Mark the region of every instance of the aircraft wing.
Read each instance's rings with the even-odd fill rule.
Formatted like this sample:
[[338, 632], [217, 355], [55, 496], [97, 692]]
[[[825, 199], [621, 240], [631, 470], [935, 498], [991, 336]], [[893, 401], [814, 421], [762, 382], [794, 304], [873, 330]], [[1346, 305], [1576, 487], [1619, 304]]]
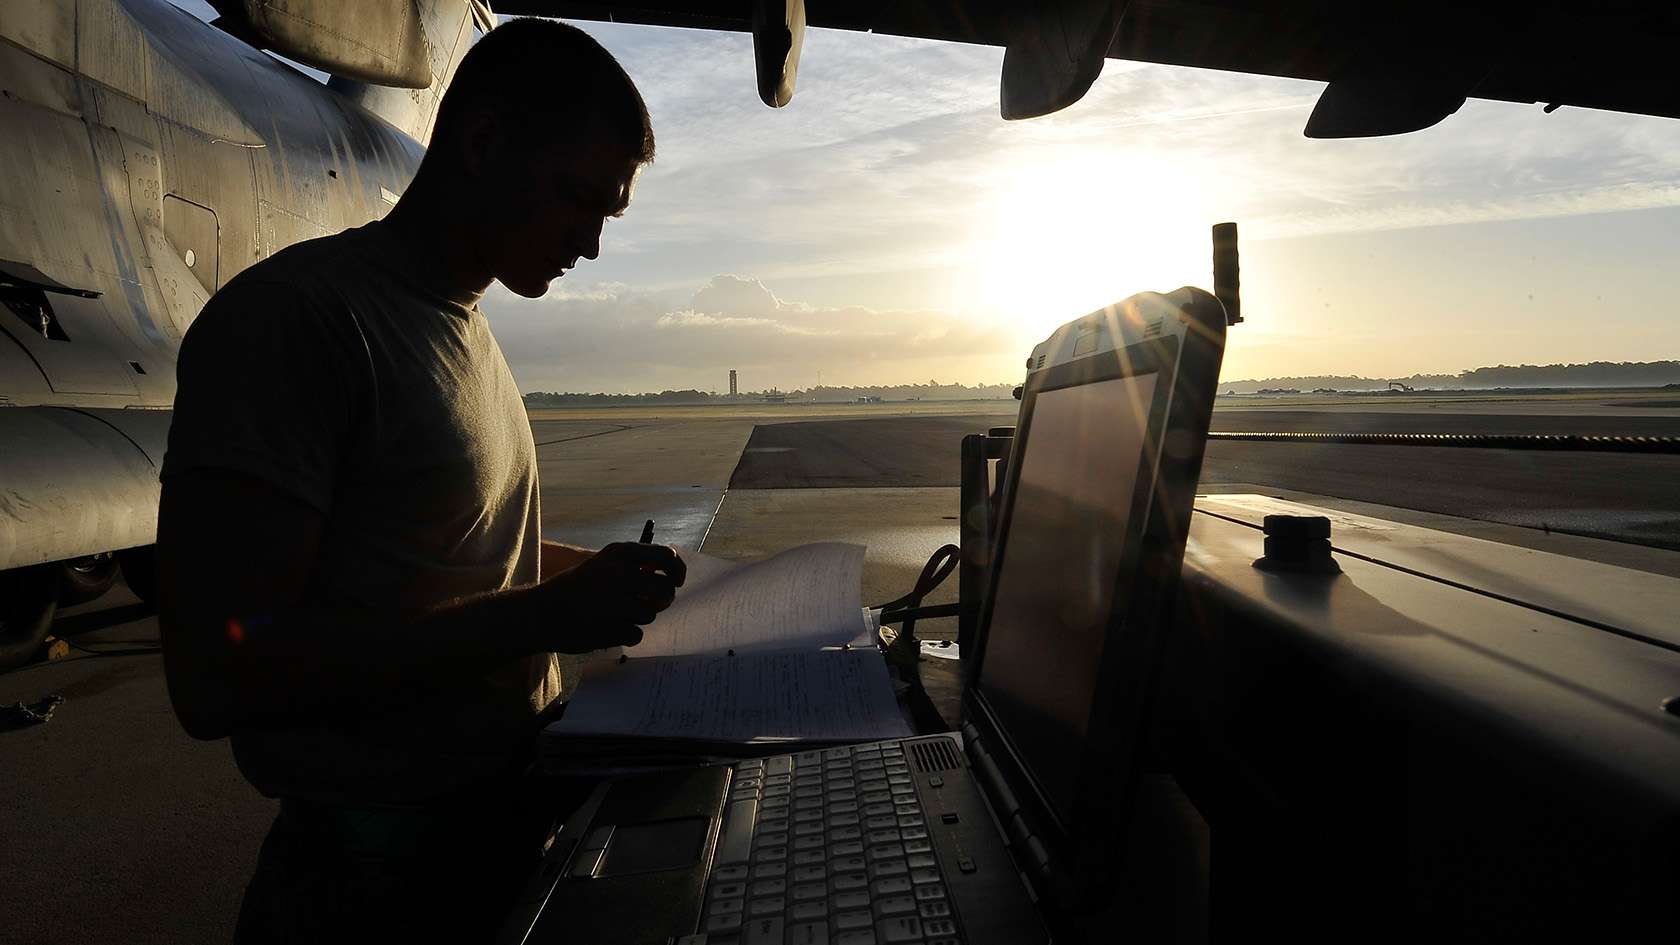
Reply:
[[[1668, 65], [1680, 43], [1680, 4], [1621, 0], [1590, 4], [1576, 2], [1522, 3], [1511, 0], [1367, 0], [1355, 4], [1330, 0], [1043, 0], [1031, 4], [991, 0], [812, 0], [785, 4], [790, 22], [797, 7], [805, 25], [1011, 48], [1044, 39], [1067, 39], [1070, 47], [1091, 34], [1111, 58], [1331, 82], [1307, 131], [1313, 137], [1341, 137], [1406, 132], [1440, 121], [1468, 97], [1680, 117], [1680, 89]], [[502, 0], [494, 4], [497, 13], [744, 31], [766, 18], [763, 0], [643, 0], [625, 3]], [[785, 5], [777, 1], [768, 16], [779, 19]], [[1083, 87], [1056, 108], [1076, 101]]]

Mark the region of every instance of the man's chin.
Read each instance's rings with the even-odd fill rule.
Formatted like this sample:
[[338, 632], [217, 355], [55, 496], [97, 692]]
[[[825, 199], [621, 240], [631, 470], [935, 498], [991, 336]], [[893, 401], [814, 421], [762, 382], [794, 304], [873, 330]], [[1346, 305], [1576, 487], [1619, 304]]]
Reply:
[[548, 278], [514, 279], [504, 277], [500, 279], [505, 288], [519, 296], [531, 299], [540, 299], [548, 293], [552, 280]]

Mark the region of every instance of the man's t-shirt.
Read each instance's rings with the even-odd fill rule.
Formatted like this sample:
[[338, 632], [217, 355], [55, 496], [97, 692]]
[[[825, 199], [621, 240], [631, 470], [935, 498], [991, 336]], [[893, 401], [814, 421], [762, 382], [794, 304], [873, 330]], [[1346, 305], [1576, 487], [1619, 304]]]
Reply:
[[[521, 397], [475, 298], [448, 298], [410, 259], [384, 223], [373, 224], [290, 247], [240, 274], [212, 298], [184, 338], [178, 362], [178, 388], [163, 478], [194, 469], [228, 470], [257, 478], [319, 510], [326, 526], [307, 604], [365, 609], [384, 615], [413, 614], [466, 596], [535, 583], [539, 578], [540, 532], [535, 450]], [[535, 715], [559, 694], [558, 662], [547, 653], [444, 688], [421, 688], [305, 727], [235, 731], [231, 742], [242, 773], [264, 793], [336, 803], [424, 801], [503, 777], [530, 742]], [[265, 536], [242, 533], [237, 518], [227, 522], [229, 554]]]

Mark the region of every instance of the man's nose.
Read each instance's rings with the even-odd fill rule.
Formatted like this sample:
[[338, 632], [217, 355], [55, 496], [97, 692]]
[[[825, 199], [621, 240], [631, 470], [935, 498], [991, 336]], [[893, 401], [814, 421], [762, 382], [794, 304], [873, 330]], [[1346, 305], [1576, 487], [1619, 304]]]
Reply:
[[604, 220], [584, 229], [580, 243], [580, 256], [592, 260], [598, 259], [600, 251], [600, 238]]

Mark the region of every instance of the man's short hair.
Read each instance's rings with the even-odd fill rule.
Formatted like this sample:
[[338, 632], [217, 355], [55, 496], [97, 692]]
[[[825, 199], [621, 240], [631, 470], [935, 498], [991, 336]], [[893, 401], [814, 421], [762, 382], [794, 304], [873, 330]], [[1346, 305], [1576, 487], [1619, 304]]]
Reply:
[[654, 139], [646, 106], [637, 88], [614, 57], [594, 39], [575, 27], [553, 20], [517, 17], [487, 32], [464, 56], [440, 104], [432, 138], [436, 142], [453, 136], [466, 116], [486, 107], [531, 123], [540, 131], [592, 128], [607, 136], [639, 164], [653, 161]]

